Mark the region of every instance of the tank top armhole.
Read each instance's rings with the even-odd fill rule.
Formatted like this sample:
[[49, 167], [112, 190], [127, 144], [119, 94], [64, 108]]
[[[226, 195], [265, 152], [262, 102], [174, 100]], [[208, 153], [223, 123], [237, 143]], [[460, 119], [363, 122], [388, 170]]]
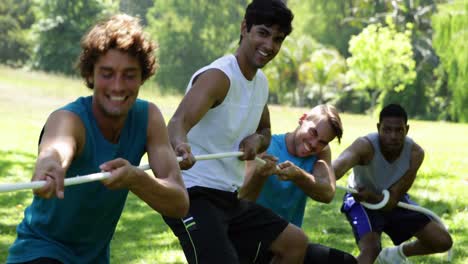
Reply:
[[221, 102], [217, 104], [210, 108], [211, 109], [217, 108], [225, 102], [225, 99], [229, 97], [229, 94], [231, 90], [230, 88], [231, 88], [232, 81], [231, 77], [225, 69], [219, 67], [213, 66], [207, 66], [207, 67], [203, 69], [198, 72], [191, 78], [189, 86], [190, 88], [188, 89], [191, 89], [193, 85], [202, 74], [210, 70], [217, 70], [224, 74], [228, 80], [229, 83], [228, 88], [226, 95]]
[[[370, 137], [371, 135], [371, 134], [361, 137], [366, 140], [369, 144], [371, 148], [372, 153], [371, 154], [369, 158], [365, 160], [361, 159], [359, 165], [362, 166], [366, 166], [372, 163], [372, 161], [375, 157], [376, 154], [378, 150], [378, 146], [374, 146], [374, 144], [374, 143]], [[378, 142], [375, 143], [376, 144], [378, 144]]]

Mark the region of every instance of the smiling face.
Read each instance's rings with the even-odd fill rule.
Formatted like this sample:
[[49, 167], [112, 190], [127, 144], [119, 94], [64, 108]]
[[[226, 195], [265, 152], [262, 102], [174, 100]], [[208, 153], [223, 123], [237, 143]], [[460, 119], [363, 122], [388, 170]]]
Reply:
[[244, 20], [241, 31], [242, 39], [240, 49], [239, 51], [243, 53], [247, 60], [248, 66], [255, 70], [263, 67], [277, 55], [286, 36], [280, 29], [278, 25], [274, 25], [270, 27], [263, 25], [253, 25], [248, 32], [246, 24]]
[[307, 119], [301, 119], [299, 123], [300, 125], [293, 134], [293, 139], [289, 145], [292, 145], [290, 150], [290, 147], [288, 145], [288, 149], [296, 156], [301, 157], [305, 157], [318, 154], [334, 139], [336, 135], [334, 130], [330, 123], [326, 118], [322, 118], [315, 116]]
[[109, 118], [120, 118], [125, 117], [137, 98], [140, 86], [142, 85], [142, 79], [141, 68], [137, 59], [124, 52], [114, 49], [112, 49], [99, 57], [94, 67], [93, 75], [87, 80], [94, 84], [93, 105], [93, 112], [99, 117], [101, 116]]

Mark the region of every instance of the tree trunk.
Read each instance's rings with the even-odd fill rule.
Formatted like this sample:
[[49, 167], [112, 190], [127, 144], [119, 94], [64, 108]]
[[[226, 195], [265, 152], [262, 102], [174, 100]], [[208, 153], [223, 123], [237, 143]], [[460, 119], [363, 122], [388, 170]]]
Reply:
[[297, 101], [297, 106], [302, 107], [304, 106], [304, 87], [305, 89], [304, 85], [300, 84], [298, 85], [297, 94], [297, 98], [296, 103]]
[[377, 100], [380, 94], [380, 91], [377, 89], [375, 89], [375, 90], [371, 92], [371, 103], [370, 114], [372, 115], [375, 110], [375, 105], [376, 107]]

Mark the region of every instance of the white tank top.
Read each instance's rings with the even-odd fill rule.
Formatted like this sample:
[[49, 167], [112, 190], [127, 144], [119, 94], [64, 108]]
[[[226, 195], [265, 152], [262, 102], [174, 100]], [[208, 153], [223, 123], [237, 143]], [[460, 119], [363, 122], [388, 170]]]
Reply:
[[[247, 80], [242, 73], [234, 55], [228, 55], [218, 59], [209, 65], [202, 68], [193, 75], [187, 88], [187, 92], [191, 89], [194, 78], [208, 69], [218, 69], [224, 72], [230, 81], [229, 91], [221, 104], [209, 110], [205, 115], [188, 133], [188, 141], [191, 146], [193, 155], [212, 154], [226, 152], [239, 151], [239, 143], [246, 137], [256, 132], [268, 97], [268, 81], [260, 69], [251, 81]], [[242, 185], [245, 172], [244, 162], [235, 157], [221, 159], [198, 161], [190, 170], [183, 170], [182, 174], [186, 187], [200, 186], [227, 191], [235, 191]]]
[[365, 136], [371, 143], [374, 150], [374, 156], [368, 165], [361, 166], [359, 165], [354, 167], [353, 171], [348, 180], [348, 184], [351, 188], [366, 187], [366, 189], [371, 190], [376, 193], [381, 193], [383, 189], [388, 189], [403, 176], [410, 167], [411, 153], [413, 142], [412, 138], [406, 137], [405, 140], [404, 145], [399, 157], [391, 163], [388, 162], [382, 154], [380, 147], [378, 133], [372, 133]]

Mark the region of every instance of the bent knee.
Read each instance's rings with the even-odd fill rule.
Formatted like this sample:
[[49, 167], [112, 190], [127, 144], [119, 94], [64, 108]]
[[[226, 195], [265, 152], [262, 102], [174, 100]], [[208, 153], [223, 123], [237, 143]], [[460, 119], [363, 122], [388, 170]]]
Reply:
[[360, 250], [360, 254], [371, 256], [373, 256], [377, 257], [379, 254], [381, 250], [381, 247], [378, 245], [366, 245], [368, 246], [361, 247]]
[[271, 249], [276, 255], [287, 256], [304, 256], [305, 254], [308, 243], [308, 238], [303, 230], [294, 225], [289, 224], [278, 237], [274, 240], [272, 244]]
[[379, 255], [382, 248], [381, 248], [380, 244], [374, 243], [368, 243], [364, 245], [360, 245], [360, 254], [361, 256], [365, 256], [371, 259], [376, 259], [378, 255]]
[[368, 256], [377, 257], [382, 249], [380, 239], [380, 235], [376, 233], [372, 232], [370, 232], [363, 236], [359, 242], [358, 243], [360, 251], [360, 255], [364, 255]]
[[434, 251], [438, 252], [440, 252], [438, 253], [447, 251], [452, 247], [453, 243], [452, 237], [447, 232], [447, 234], [438, 238], [436, 242], [435, 240], [433, 246]]

